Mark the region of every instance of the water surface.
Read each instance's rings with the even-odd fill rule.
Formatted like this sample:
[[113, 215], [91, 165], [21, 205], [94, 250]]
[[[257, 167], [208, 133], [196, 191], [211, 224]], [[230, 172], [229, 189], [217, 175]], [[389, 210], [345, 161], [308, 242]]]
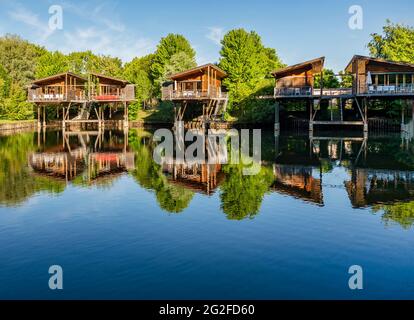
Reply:
[[[107, 130], [103, 136], [92, 132], [88, 134], [64, 134], [60, 131], [32, 132], [0, 137], [0, 298], [67, 299], [71, 298], [184, 299], [222, 299], [414, 298], [414, 143], [400, 136], [370, 137], [366, 140], [358, 137], [309, 137], [300, 133], [274, 137], [273, 132], [262, 132], [262, 168], [256, 176], [243, 176], [242, 165], [158, 165], [153, 161], [152, 154], [155, 146], [151, 131], [131, 130], [127, 133]], [[55, 264], [62, 266], [64, 271], [64, 290], [58, 292], [48, 289], [48, 267]], [[352, 265], [362, 265], [364, 272], [364, 290], [355, 292], [348, 288], [348, 268]]]

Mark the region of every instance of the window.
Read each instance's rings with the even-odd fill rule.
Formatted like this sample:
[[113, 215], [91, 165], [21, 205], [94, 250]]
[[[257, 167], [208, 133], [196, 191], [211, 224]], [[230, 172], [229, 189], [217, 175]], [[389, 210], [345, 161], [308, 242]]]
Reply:
[[391, 85], [395, 85], [397, 82], [397, 78], [396, 74], [391, 74], [389, 75], [388, 76], [389, 80], [388, 84]]
[[413, 84], [413, 75], [411, 74], [406, 74], [404, 75], [405, 81], [404, 83], [407, 84]]

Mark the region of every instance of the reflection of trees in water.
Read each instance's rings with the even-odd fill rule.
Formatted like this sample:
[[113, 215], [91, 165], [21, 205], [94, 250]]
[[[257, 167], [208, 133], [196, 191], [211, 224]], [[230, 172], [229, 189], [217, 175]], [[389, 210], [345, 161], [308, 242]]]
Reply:
[[167, 179], [162, 172], [162, 168], [153, 161], [153, 149], [148, 144], [144, 144], [144, 139], [136, 134], [136, 132], [131, 132], [129, 139], [130, 141], [130, 146], [136, 154], [135, 161], [135, 170], [131, 174], [140, 185], [145, 188], [155, 192], [157, 201], [161, 208], [172, 213], [178, 213], [187, 208], [193, 197], [193, 192], [190, 191], [180, 186], [176, 186], [169, 183]]
[[222, 204], [221, 208], [230, 220], [241, 220], [247, 218], [253, 218], [259, 211], [264, 195], [268, 192], [273, 180], [273, 175], [272, 170], [263, 166], [258, 174], [249, 176], [243, 174], [243, 165], [239, 164], [240, 165], [228, 165], [224, 166], [223, 170], [225, 174], [225, 179], [220, 188], [221, 192], [220, 196]]
[[0, 137], [0, 205], [12, 206], [19, 205], [33, 195], [39, 192], [44, 191], [51, 193], [60, 193], [64, 191], [66, 183], [39, 176], [35, 176], [30, 173], [27, 163], [28, 156], [34, 149], [34, 133], [26, 133], [4, 137]]
[[382, 217], [383, 221], [387, 224], [393, 221], [401, 225], [404, 229], [408, 229], [412, 227], [414, 223], [414, 201], [406, 203], [401, 203], [381, 205], [377, 205], [373, 207], [373, 211], [376, 212], [383, 211], [384, 213]]

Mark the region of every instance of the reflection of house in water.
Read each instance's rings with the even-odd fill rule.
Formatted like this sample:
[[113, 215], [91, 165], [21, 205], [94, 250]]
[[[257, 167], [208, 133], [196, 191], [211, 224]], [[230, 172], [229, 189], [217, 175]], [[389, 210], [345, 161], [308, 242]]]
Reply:
[[51, 148], [44, 152], [33, 153], [29, 155], [29, 162], [30, 166], [36, 173], [51, 176], [68, 180], [71, 180], [83, 172], [84, 168], [84, 164], [83, 160], [85, 155], [85, 150], [81, 148], [68, 152], [67, 152], [61, 148], [58, 148], [62, 150], [56, 150], [56, 148]]
[[272, 189], [279, 193], [288, 195], [307, 201], [320, 205], [323, 205], [322, 183], [322, 175], [318, 178], [314, 178], [314, 168], [312, 167], [289, 165], [274, 164], [273, 169], [275, 178]]
[[[162, 167], [163, 172], [167, 174], [172, 183], [177, 184], [196, 192], [200, 192], [210, 194], [217, 188], [224, 178], [224, 174], [222, 172], [222, 164], [228, 163], [228, 158], [227, 147], [220, 145], [215, 139], [211, 140], [207, 137], [204, 144], [204, 153], [203, 157], [206, 161], [180, 161], [174, 158], [169, 157], [165, 157]], [[202, 131], [192, 130], [192, 134], [196, 136], [205, 134]], [[178, 140], [183, 138], [177, 137]]]
[[176, 184], [193, 191], [209, 194], [213, 193], [222, 181], [224, 176], [221, 171], [223, 165], [219, 164], [193, 164], [187, 163], [181, 164], [175, 163], [165, 163], [162, 168], [164, 173], [166, 173], [171, 183]]
[[131, 170], [135, 169], [135, 154], [132, 152], [95, 152], [88, 155], [88, 176], [92, 179], [96, 179], [102, 176], [106, 176], [125, 172]]
[[414, 200], [414, 172], [409, 172], [389, 170], [377, 170], [361, 168], [356, 168], [352, 170], [351, 181], [344, 182], [351, 202], [354, 207], [359, 208], [376, 205], [377, 204], [390, 204], [390, 203], [410, 201]]
[[[29, 156], [29, 164], [35, 173], [63, 179], [70, 181], [85, 173], [88, 182], [113, 174], [116, 175], [135, 168], [135, 158], [134, 153], [127, 151], [127, 147], [125, 143], [117, 143], [117, 139], [112, 139], [112, 133], [110, 133], [109, 143], [104, 145], [102, 133], [89, 132], [79, 133], [68, 132], [63, 135], [63, 144], [51, 147], [46, 147], [43, 151], [34, 153]], [[95, 135], [96, 140], [89, 138]], [[74, 142], [76, 136], [78, 141]]]

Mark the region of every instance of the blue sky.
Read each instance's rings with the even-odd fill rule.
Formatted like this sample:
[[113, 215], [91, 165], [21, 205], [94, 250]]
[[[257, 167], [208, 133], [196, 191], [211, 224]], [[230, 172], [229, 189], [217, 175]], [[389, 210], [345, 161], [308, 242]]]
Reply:
[[[353, 54], [368, 54], [366, 47], [370, 33], [380, 32], [387, 18], [397, 22], [414, 25], [414, 1], [404, 0], [385, 1], [381, 0], [331, 0], [309, 1], [301, 0], [293, 1], [259, 0], [249, 1], [221, 0], [197, 1], [191, 0], [159, 1], [139, 0], [133, 1], [119, 0], [89, 1], [67, 0], [8, 1], [0, 0], [0, 35], [8, 33], [17, 34], [26, 39], [44, 46], [51, 50], [60, 50], [66, 53], [89, 49], [95, 52], [119, 57], [126, 62], [137, 56], [141, 56], [154, 50], [160, 38], [171, 32], [180, 33], [186, 36], [196, 50], [198, 63], [214, 62], [218, 61], [220, 48], [219, 40], [226, 31], [240, 27], [258, 32], [266, 46], [276, 48], [283, 61], [289, 65], [320, 56], [326, 56], [326, 65], [338, 71], [343, 69]], [[63, 9], [63, 29], [52, 31], [48, 28], [49, 15], [48, 10], [51, 5], [60, 5]], [[351, 15], [347, 12], [352, 5], [360, 5], [363, 10], [363, 30], [351, 30], [347, 24]]]

